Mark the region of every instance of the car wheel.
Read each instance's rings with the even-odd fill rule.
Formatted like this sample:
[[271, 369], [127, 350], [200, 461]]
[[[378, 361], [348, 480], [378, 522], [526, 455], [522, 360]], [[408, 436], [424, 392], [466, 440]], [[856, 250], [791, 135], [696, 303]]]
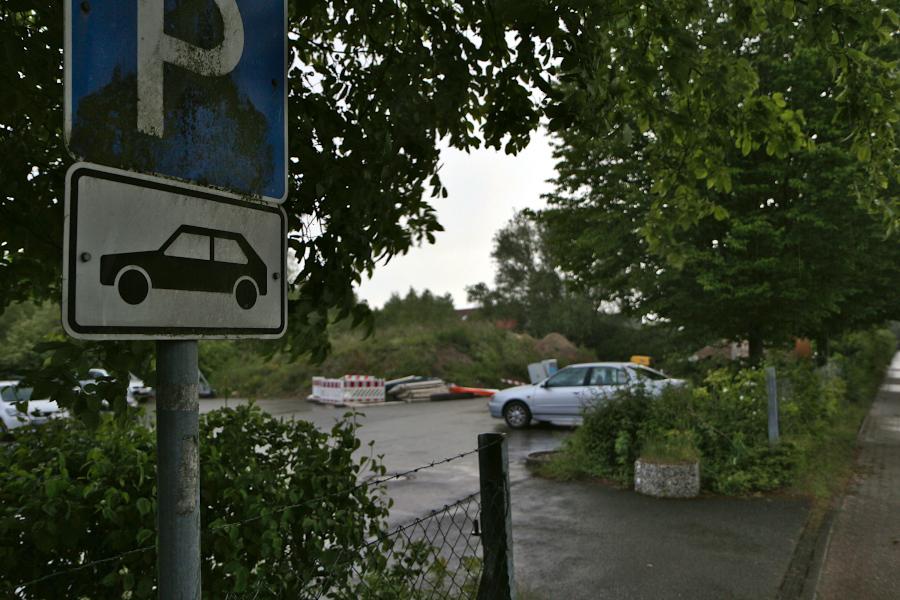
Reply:
[[526, 427], [530, 424], [531, 418], [531, 414], [527, 406], [523, 403], [519, 401], [513, 401], [504, 406], [503, 413], [504, 419], [509, 427], [513, 429], [521, 429]]
[[246, 278], [240, 280], [235, 287], [235, 297], [238, 304], [241, 308], [246, 310], [251, 308], [255, 305], [258, 295], [256, 286], [252, 280]]
[[141, 271], [133, 267], [126, 267], [118, 278], [117, 287], [120, 297], [129, 304], [134, 305], [139, 304], [145, 300], [149, 292], [150, 286], [150, 282], [147, 276]]

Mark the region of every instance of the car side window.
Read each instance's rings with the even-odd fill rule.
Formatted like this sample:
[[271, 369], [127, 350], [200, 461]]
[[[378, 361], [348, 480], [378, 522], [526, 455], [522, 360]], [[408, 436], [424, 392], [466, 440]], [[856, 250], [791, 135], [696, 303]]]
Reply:
[[248, 260], [245, 254], [241, 248], [238, 242], [232, 239], [219, 238], [215, 238], [214, 243], [214, 251], [213, 260], [217, 262], [223, 262], [235, 264], [247, 264]]
[[163, 253], [167, 256], [203, 260], [210, 260], [210, 240], [208, 236], [189, 233], [181, 233], [166, 249]]
[[12, 403], [28, 401], [30, 400], [33, 388], [22, 388], [15, 386], [4, 387], [0, 392], [3, 402]]
[[547, 382], [547, 387], [560, 387], [583, 386], [588, 367], [575, 367], [563, 369], [550, 378]]
[[611, 384], [610, 377], [610, 369], [603, 367], [593, 367], [589, 381], [589, 385], [596, 386], [609, 385]]
[[593, 367], [590, 378], [589, 385], [596, 386], [619, 385], [623, 384], [627, 382], [627, 376], [622, 369], [611, 367]]

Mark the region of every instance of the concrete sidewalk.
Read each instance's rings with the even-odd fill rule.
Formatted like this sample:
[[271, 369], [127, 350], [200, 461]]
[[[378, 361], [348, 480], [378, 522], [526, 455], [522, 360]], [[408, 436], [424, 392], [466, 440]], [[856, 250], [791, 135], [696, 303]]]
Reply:
[[816, 589], [816, 598], [822, 600], [866, 599], [864, 600], [900, 599], [900, 352], [894, 358], [884, 383], [861, 430], [859, 440], [860, 450], [855, 469], [855, 475], [835, 517]]

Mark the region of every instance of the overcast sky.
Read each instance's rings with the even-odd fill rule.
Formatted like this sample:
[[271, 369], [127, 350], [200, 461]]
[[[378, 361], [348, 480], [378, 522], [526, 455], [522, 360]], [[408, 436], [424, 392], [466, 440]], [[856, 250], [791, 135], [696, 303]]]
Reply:
[[533, 135], [530, 145], [515, 157], [493, 150], [483, 149], [467, 153], [451, 149], [443, 149], [441, 177], [450, 194], [447, 198], [431, 200], [439, 220], [445, 230], [437, 233], [435, 244], [413, 248], [407, 255], [395, 257], [389, 264], [377, 266], [372, 279], [363, 282], [357, 293], [373, 307], [381, 307], [394, 291], [404, 295], [411, 286], [418, 291], [428, 289], [439, 295], [450, 293], [457, 308], [467, 306], [465, 287], [480, 282], [493, 283], [495, 266], [490, 256], [493, 236], [522, 208], [540, 208], [545, 205], [540, 195], [551, 190], [547, 182], [554, 174], [550, 143], [542, 130]]

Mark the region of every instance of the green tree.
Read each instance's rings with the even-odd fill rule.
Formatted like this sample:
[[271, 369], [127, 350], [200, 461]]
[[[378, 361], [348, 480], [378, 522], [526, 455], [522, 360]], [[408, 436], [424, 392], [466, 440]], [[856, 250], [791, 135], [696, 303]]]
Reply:
[[398, 294], [394, 293], [385, 304], [382, 309], [376, 312], [376, 327], [386, 327], [394, 325], [405, 326], [411, 326], [417, 324], [434, 324], [454, 320], [458, 320], [450, 293], [443, 296], [436, 296], [429, 290], [423, 290], [420, 295], [411, 287], [406, 296], [401, 298]]
[[538, 336], [556, 330], [550, 315], [558, 314], [563, 294], [563, 281], [547, 258], [547, 250], [539, 227], [526, 212], [519, 212], [500, 230], [495, 234], [491, 256], [496, 266], [495, 286], [492, 290], [483, 282], [467, 288], [469, 302], [477, 303], [485, 317], [515, 320], [521, 329]]
[[[900, 313], [900, 298], [889, 290], [900, 275], [900, 245], [884, 236], [884, 230], [855, 200], [854, 191], [870, 181], [867, 164], [843, 144], [850, 126], [841, 119], [835, 89], [826, 74], [827, 57], [818, 49], [795, 43], [758, 41], [747, 48], [746, 57], [766, 93], [781, 103], [791, 102], [794, 114], [805, 122], [815, 144], [811, 149], [796, 148], [786, 154], [741, 143], [725, 155], [730, 184], [726, 192], [699, 180], [693, 185], [695, 193], [715, 209], [708, 215], [672, 230], [664, 250], [647, 233], [648, 222], [673, 216], [674, 207], [659, 203], [652, 189], [658, 184], [653, 169], [646, 167], [653, 143], [651, 135], [598, 137], [582, 131], [565, 133], [557, 151], [559, 173], [556, 192], [549, 197], [551, 207], [541, 215], [554, 246], [556, 263], [571, 273], [576, 284], [601, 299], [617, 302], [630, 314], [659, 316], [684, 329], [698, 342], [719, 338], [749, 339], [753, 358], [759, 358], [765, 343], [779, 343], [801, 335], [825, 338], [850, 328], [881, 322]], [[896, 191], [893, 186], [882, 194], [886, 200]]]
[[[876, 54], [897, 28], [896, 0], [817, 0], [795, 4], [794, 0], [653, 0], [649, 1], [443, 0], [290, 0], [288, 4], [291, 58], [289, 123], [291, 168], [288, 199], [290, 243], [301, 265], [283, 347], [293, 355], [311, 350], [320, 359], [326, 351], [329, 310], [358, 322], [371, 318], [368, 308], [356, 302], [352, 287], [381, 260], [400, 254], [440, 229], [429, 198], [447, 195], [438, 175], [440, 139], [461, 150], [484, 144], [513, 153], [524, 147], [543, 114], [554, 131], [590, 125], [598, 136], [625, 136], [652, 131], [654, 139], [644, 156], [655, 174], [654, 204], [671, 207], [671, 216], [655, 210], [645, 236], [660, 249], [676, 226], [690, 224], [718, 209], [693, 183], [699, 176], [720, 192], [731, 187], [724, 151], [737, 143], [782, 154], [809, 145], [800, 116], [779, 98], [769, 94], [739, 49], [751, 40], [801, 38], [824, 49], [833, 72], [843, 119], [852, 123], [849, 141], [872, 174], [858, 194], [874, 203], [872, 190], [895, 176], [894, 127], [897, 117], [895, 66]], [[0, 144], [4, 189], [0, 206], [0, 309], [15, 300], [59, 297], [65, 171], [71, 162], [62, 145], [62, 1], [8, 0], [0, 8]], [[42, 378], [69, 404], [75, 368], [104, 363], [123, 381], [130, 362], [145, 356], [150, 345], [58, 343]], [[898, 223], [895, 197], [878, 207], [891, 225]]]
[[492, 255], [497, 269], [494, 289], [482, 282], [467, 288], [469, 301], [478, 305], [483, 316], [494, 319], [514, 319], [519, 329], [539, 338], [551, 332], [560, 333], [577, 344], [588, 347], [605, 360], [626, 360], [634, 354], [648, 354], [660, 358], [670, 350], [672, 334], [666, 327], [642, 324], [639, 320], [619, 313], [614, 306], [603, 306], [597, 297], [571, 288], [561, 270], [553, 265], [553, 254], [545, 226], [526, 210], [517, 214], [495, 235]]
[[34, 350], [35, 346], [53, 336], [59, 339], [63, 334], [59, 321], [60, 309], [58, 305], [48, 302], [41, 304], [23, 302], [10, 305], [0, 316], [0, 378], [4, 375], [20, 375], [27, 371], [40, 367], [42, 356]]

